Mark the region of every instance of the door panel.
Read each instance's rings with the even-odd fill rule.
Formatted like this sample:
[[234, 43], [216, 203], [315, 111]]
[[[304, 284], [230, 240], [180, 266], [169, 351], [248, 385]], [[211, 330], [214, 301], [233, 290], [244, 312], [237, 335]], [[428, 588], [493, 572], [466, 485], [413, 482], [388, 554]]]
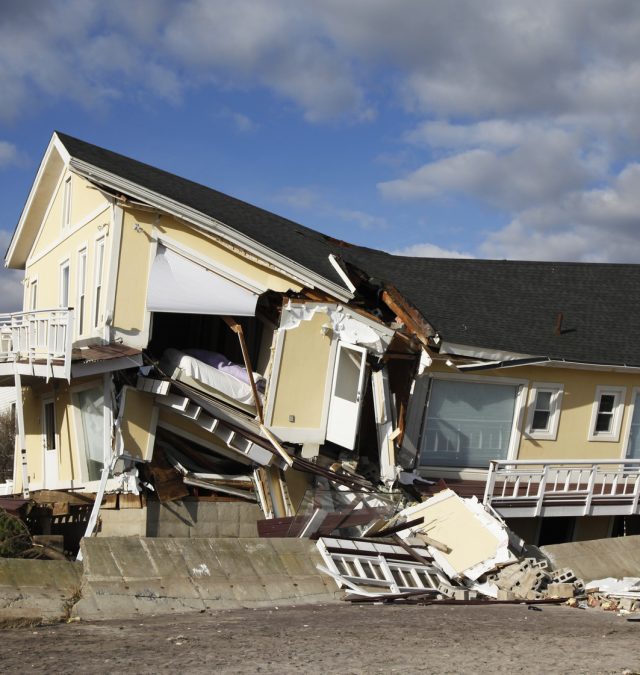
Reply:
[[326, 436], [328, 440], [349, 449], [354, 449], [362, 403], [367, 350], [358, 346], [340, 342], [338, 345], [330, 401]]

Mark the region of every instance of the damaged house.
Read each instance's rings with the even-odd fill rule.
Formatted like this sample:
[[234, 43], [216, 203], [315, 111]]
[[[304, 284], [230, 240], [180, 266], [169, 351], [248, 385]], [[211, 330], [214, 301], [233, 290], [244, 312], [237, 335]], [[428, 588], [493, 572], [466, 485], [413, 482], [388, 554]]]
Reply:
[[640, 323], [632, 302], [640, 288], [640, 266], [406, 258], [344, 243], [206, 187], [60, 133], [53, 134], [6, 255], [6, 266], [24, 270], [24, 311], [0, 317], [0, 384], [16, 386], [17, 433], [14, 476], [1, 493], [35, 499], [63, 518], [85, 498], [82, 532], [96, 531], [100, 507], [195, 497], [256, 501], [263, 512], [262, 535], [305, 536], [369, 523], [374, 515], [391, 516], [408, 493], [418, 500], [448, 487], [483, 500], [531, 544], [637, 533], [640, 508], [640, 379]]

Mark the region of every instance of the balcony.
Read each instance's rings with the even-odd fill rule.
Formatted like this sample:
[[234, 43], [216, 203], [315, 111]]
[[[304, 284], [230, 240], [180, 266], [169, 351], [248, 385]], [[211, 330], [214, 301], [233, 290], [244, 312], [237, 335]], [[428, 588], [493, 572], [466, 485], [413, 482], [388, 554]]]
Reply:
[[539, 460], [491, 460], [485, 488], [484, 501], [504, 517], [603, 516], [640, 514], [640, 459], [586, 461], [580, 460], [543, 461]]
[[48, 309], [34, 311], [0, 314], [0, 375], [10, 375], [17, 371], [21, 375], [28, 375], [40, 377], [70, 379], [73, 332], [73, 309]]

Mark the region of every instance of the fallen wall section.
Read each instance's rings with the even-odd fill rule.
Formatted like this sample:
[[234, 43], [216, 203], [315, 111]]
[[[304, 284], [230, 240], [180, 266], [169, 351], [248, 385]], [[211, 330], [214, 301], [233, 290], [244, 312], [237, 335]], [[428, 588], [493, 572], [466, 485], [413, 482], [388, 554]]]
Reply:
[[144, 615], [248, 607], [302, 604], [333, 601], [337, 594], [333, 580], [319, 573], [315, 566], [323, 563], [314, 542], [304, 539], [156, 538], [115, 537], [84, 539], [82, 545], [84, 572], [81, 599], [74, 608], [74, 614], [83, 619], [123, 618]]
[[626, 576], [636, 577], [640, 572], [640, 534], [632, 536], [567, 543], [545, 546], [541, 547], [542, 552], [547, 556], [555, 569], [566, 567], [571, 568], [577, 576], [587, 582], [597, 579], [612, 577], [622, 578]]

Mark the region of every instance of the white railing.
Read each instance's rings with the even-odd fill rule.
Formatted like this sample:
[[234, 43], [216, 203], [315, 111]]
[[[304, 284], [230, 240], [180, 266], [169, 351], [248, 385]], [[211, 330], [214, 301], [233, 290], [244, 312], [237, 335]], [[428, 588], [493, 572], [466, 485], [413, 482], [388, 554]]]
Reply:
[[619, 460], [561, 460], [557, 461], [525, 460], [491, 460], [489, 468], [483, 501], [504, 515], [526, 514], [535, 517], [552, 512], [558, 515], [563, 511], [582, 515], [615, 514], [624, 515], [640, 513], [640, 459]]
[[0, 359], [25, 364], [35, 371], [40, 370], [47, 374], [54, 374], [53, 366], [61, 367], [67, 380], [70, 372], [73, 331], [73, 309], [52, 309], [0, 314]]

